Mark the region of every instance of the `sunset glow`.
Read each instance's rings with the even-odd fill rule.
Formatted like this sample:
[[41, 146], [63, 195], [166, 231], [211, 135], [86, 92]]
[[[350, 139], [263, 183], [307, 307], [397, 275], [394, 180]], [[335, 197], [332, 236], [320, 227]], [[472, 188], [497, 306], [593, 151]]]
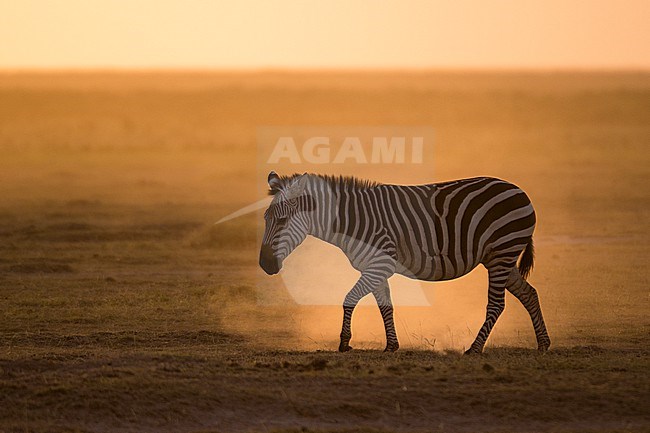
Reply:
[[214, 68], [239, 69], [282, 68], [443, 68], [646, 69], [650, 67], [650, 2], [639, 0], [617, 2], [600, 0], [586, 1], [525, 1], [503, 0], [487, 2], [468, 0], [453, 2], [408, 1], [404, 2], [343, 1], [311, 2], [284, 0], [269, 2], [248, 0], [235, 2], [209, 1], [149, 0], [127, 1], [72, 0], [61, 2], [26, 0], [18, 2], [4, 2], [0, 9], [0, 68]]

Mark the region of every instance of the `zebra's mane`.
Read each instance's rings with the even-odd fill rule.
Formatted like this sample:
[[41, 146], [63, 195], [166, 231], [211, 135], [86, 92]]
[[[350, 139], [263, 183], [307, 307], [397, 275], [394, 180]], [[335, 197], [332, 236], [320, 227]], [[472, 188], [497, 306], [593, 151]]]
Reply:
[[[362, 179], [352, 176], [332, 175], [328, 175], [309, 173], [304, 173], [308, 175], [319, 178], [327, 182], [328, 186], [333, 189], [340, 189], [345, 191], [356, 190], [362, 190], [375, 187], [382, 184], [373, 180]], [[283, 187], [291, 185], [295, 179], [303, 175], [303, 174], [296, 173], [288, 176], [280, 176], [281, 185]], [[281, 188], [273, 188], [269, 191], [269, 195], [274, 195], [278, 193]]]
[[315, 175], [318, 177], [326, 181], [330, 187], [334, 188], [337, 187], [341, 188], [345, 190], [361, 190], [375, 187], [381, 184], [375, 181], [365, 179], [361, 179], [353, 176], [319, 175]]

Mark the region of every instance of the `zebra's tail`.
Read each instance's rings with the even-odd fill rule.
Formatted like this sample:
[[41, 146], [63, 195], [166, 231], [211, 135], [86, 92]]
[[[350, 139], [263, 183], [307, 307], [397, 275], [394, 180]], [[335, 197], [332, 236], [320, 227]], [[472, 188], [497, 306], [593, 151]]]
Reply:
[[530, 273], [534, 265], [534, 250], [533, 239], [531, 235], [528, 243], [525, 248], [519, 262], [518, 267], [519, 272], [524, 280], [526, 280]]

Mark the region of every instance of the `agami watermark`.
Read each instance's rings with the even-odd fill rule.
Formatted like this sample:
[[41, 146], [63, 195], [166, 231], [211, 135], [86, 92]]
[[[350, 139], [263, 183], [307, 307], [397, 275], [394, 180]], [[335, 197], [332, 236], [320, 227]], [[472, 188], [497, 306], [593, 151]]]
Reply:
[[352, 162], [358, 164], [423, 164], [424, 136], [413, 136], [409, 137], [401, 136], [373, 136], [370, 140], [370, 145], [364, 145], [361, 137], [355, 136], [347, 136], [337, 143], [330, 136], [313, 136], [297, 143], [293, 136], [280, 136], [267, 159], [267, 164], [277, 164], [285, 160], [294, 164], [300, 164], [304, 162], [312, 164], [343, 164]]

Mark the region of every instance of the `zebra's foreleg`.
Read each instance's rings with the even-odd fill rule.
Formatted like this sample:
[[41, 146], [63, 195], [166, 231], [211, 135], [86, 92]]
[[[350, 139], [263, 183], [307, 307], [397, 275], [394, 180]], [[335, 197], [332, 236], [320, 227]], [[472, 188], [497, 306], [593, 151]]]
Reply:
[[356, 283], [346, 296], [343, 305], [343, 319], [342, 328], [340, 336], [339, 352], [345, 352], [351, 350], [349, 343], [352, 337], [351, 330], [351, 320], [352, 314], [356, 306], [361, 299], [368, 294], [375, 288], [386, 283], [386, 276], [374, 275], [370, 272], [364, 272]]
[[539, 352], [545, 352], [550, 347], [550, 339], [547, 332], [540, 305], [536, 289], [521, 277], [520, 273], [517, 269], [513, 269], [508, 280], [506, 287], [525, 307], [529, 314], [535, 330], [538, 347]]
[[384, 350], [386, 352], [393, 352], [399, 349], [399, 345], [394, 325], [393, 312], [393, 307], [391, 299], [390, 290], [387, 280], [385, 284], [372, 291], [373, 294], [376, 300], [383, 319], [386, 335], [386, 346]]
[[497, 320], [505, 308], [505, 286], [510, 272], [514, 264], [502, 265], [488, 268], [489, 279], [488, 302], [486, 312], [486, 318], [475, 340], [465, 354], [474, 354], [481, 353], [492, 329]]

